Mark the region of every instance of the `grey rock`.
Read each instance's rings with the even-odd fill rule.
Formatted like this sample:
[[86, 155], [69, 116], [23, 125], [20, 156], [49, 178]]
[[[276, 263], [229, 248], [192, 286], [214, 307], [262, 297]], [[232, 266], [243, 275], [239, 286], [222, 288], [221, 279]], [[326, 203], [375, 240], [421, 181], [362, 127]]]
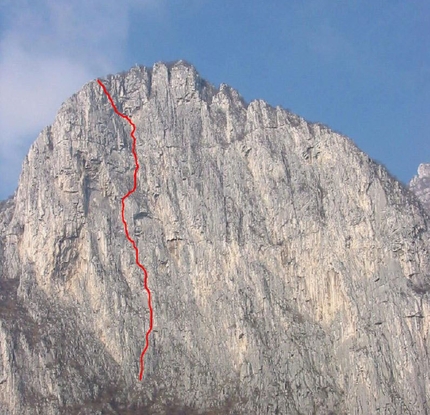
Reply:
[[427, 210], [430, 214], [430, 164], [421, 164], [418, 168], [418, 174], [413, 178], [409, 184], [409, 188], [414, 192]]
[[131, 116], [136, 125], [137, 149], [140, 165], [137, 191], [126, 201], [126, 218], [140, 251], [140, 261], [147, 267], [154, 308], [154, 323], [142, 382], [138, 382], [139, 362], [149, 315], [142, 272], [135, 264], [134, 253], [124, 234], [121, 218], [121, 199], [132, 186], [133, 164], [129, 124], [116, 115], [98, 83], [92, 80], [62, 105], [53, 124], [42, 131], [25, 158], [16, 195], [0, 205], [0, 410], [2, 414], [297, 414], [428, 414], [430, 401], [429, 332], [430, 255], [429, 218], [414, 194], [355, 146], [352, 141], [322, 125], [310, 123], [298, 116], [257, 99], [248, 104], [227, 84], [217, 89], [202, 79], [191, 65], [181, 61], [170, 64], [158, 63], [152, 68], [138, 67], [103, 80], [121, 111]]

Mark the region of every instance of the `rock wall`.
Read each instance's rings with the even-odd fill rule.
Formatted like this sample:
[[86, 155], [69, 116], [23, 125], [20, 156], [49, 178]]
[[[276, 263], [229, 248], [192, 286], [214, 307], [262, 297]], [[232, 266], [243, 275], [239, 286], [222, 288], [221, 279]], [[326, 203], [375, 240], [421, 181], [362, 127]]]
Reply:
[[140, 166], [137, 191], [126, 201], [126, 219], [139, 248], [141, 262], [148, 268], [155, 320], [142, 383], [138, 381], [139, 361], [149, 316], [142, 272], [135, 266], [134, 253], [124, 235], [121, 219], [121, 198], [132, 186], [133, 167], [129, 124], [115, 114], [100, 86], [93, 80], [62, 105], [53, 124], [41, 132], [25, 159], [17, 193], [0, 206], [0, 406], [5, 414], [136, 414], [191, 413], [222, 414], [428, 414], [430, 397], [429, 336], [430, 248], [429, 217], [413, 194], [343, 136], [322, 125], [309, 123], [298, 116], [260, 100], [247, 104], [235, 90], [223, 84], [217, 89], [202, 79], [191, 65], [181, 61], [171, 64], [156, 63], [153, 68], [138, 67], [103, 80], [119, 108], [136, 123], [137, 150]]

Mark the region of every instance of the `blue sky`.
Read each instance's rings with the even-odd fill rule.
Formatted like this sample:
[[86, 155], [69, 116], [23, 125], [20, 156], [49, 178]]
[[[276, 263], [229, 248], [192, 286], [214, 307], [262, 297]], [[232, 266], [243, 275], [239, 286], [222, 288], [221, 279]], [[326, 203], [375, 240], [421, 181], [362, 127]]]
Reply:
[[347, 1], [327, 0], [175, 0], [0, 0], [0, 200], [12, 194], [16, 186], [23, 157], [43, 127], [52, 123], [60, 104], [89, 80], [128, 69], [136, 63], [152, 66], [154, 62], [185, 59], [194, 64], [202, 76], [215, 85], [223, 82], [235, 87], [248, 101], [261, 97], [273, 105], [281, 105], [311, 121], [321, 122], [353, 139], [359, 147], [375, 159], [386, 165], [390, 172], [404, 182], [409, 182], [421, 162], [430, 162], [430, 2], [426, 0], [351, 0]]

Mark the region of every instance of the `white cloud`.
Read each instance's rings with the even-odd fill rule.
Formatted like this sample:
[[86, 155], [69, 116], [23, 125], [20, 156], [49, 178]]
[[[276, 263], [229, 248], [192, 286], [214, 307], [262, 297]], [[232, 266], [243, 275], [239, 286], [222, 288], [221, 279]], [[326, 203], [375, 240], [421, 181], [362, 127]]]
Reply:
[[132, 9], [162, 4], [155, 0], [130, 0], [126, 1], [108, 0], [17, 0], [3, 6], [3, 30], [1, 34], [0, 53], [0, 200], [12, 193], [15, 188], [23, 157], [41, 129], [53, 122], [55, 114], [61, 103], [91, 79], [116, 70], [122, 61], [128, 30], [128, 16]]
[[[91, 71], [86, 68], [84, 64], [72, 60], [66, 57], [57, 57], [35, 56], [22, 50], [19, 45], [8, 43], [2, 49], [2, 58], [0, 66], [0, 88], [2, 92], [0, 99], [0, 126], [3, 135], [10, 136], [14, 134], [22, 135], [41, 126], [44, 120], [46, 123], [70, 91], [77, 88], [89, 80]], [[0, 144], [4, 145], [4, 138]]]

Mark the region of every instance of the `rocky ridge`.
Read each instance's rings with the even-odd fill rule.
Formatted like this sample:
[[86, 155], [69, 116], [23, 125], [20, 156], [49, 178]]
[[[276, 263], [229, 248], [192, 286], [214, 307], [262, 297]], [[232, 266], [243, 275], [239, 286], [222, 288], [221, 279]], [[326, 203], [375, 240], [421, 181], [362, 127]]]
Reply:
[[148, 271], [154, 309], [154, 327], [142, 382], [138, 382], [138, 361], [148, 323], [147, 300], [132, 250], [124, 235], [120, 214], [121, 197], [131, 188], [133, 165], [128, 124], [115, 114], [97, 82], [91, 81], [62, 105], [53, 124], [42, 131], [26, 156], [16, 195], [0, 205], [0, 407], [3, 414], [159, 414], [170, 413], [241, 414], [428, 414], [430, 397], [429, 336], [430, 248], [429, 217], [415, 196], [354, 145], [352, 141], [322, 125], [310, 123], [298, 116], [257, 99], [247, 104], [233, 88], [223, 84], [217, 89], [202, 79], [193, 67], [182, 60], [171, 64], [157, 63], [152, 68], [138, 67], [103, 80], [119, 108], [135, 122], [140, 167], [137, 191], [127, 200], [126, 217]]

